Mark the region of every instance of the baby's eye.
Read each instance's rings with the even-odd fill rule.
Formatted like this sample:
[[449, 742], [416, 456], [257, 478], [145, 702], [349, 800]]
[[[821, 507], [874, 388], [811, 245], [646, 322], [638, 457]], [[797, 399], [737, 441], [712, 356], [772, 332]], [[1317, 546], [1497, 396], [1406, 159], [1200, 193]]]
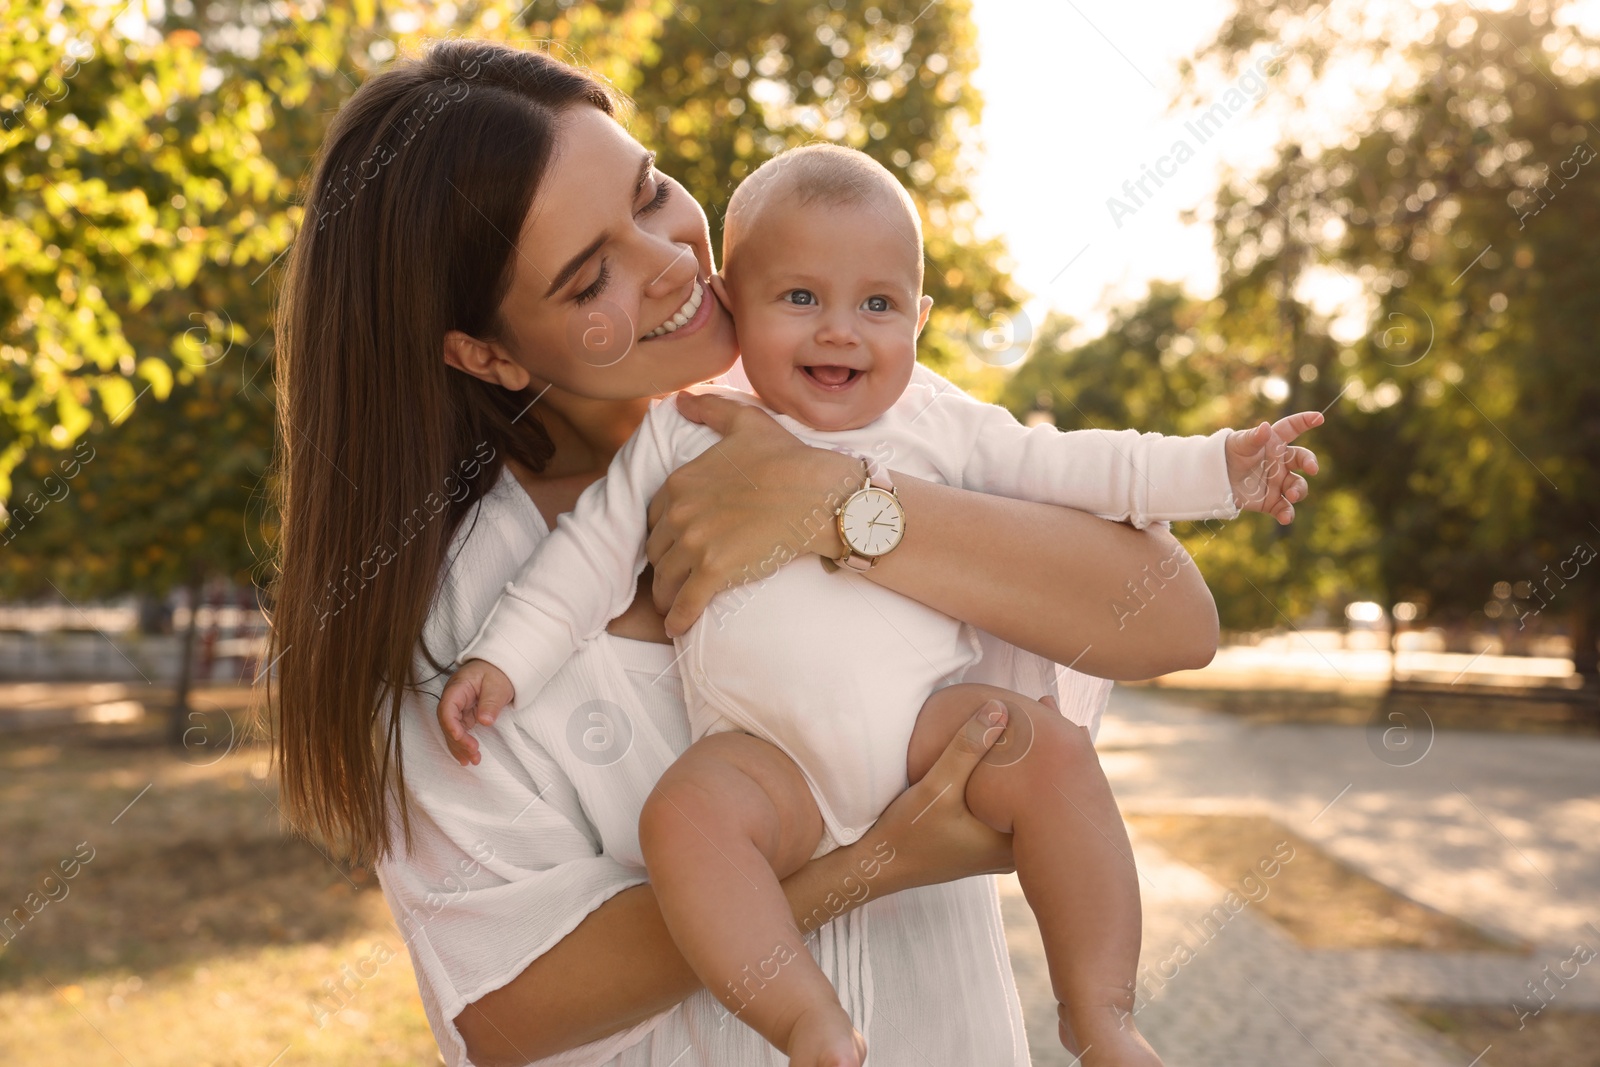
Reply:
[[817, 298], [813, 292], [803, 289], [796, 289], [788, 292], [784, 297], [791, 303], [798, 306], [814, 306], [817, 302]]
[[891, 308], [890, 301], [885, 296], [870, 296], [862, 304], [863, 309], [870, 312], [887, 312]]

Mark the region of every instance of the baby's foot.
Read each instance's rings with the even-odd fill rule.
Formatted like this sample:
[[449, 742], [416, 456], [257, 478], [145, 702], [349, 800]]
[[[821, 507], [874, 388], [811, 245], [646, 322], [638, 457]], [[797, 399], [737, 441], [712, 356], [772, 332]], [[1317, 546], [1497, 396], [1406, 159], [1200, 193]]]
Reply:
[[1068, 1024], [1063, 1013], [1060, 1028], [1060, 1036], [1064, 1047], [1079, 1057], [1080, 1067], [1163, 1067], [1163, 1062], [1139, 1032], [1131, 1027], [1107, 1029], [1093, 1035], [1093, 1040], [1081, 1040]]
[[837, 1003], [808, 1009], [797, 1018], [790, 1033], [788, 1048], [790, 1067], [862, 1067], [866, 1057], [866, 1043], [861, 1034], [855, 1030], [848, 1014]]

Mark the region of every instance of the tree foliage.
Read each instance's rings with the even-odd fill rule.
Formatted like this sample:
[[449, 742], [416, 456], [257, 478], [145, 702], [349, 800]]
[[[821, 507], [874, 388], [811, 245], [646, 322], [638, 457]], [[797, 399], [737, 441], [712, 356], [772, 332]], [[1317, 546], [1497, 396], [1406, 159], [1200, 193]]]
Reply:
[[[1031, 355], [1007, 384], [1000, 400], [1020, 415], [1038, 411], [1065, 430], [1131, 428], [1173, 434], [1207, 434], [1222, 426], [1249, 426], [1280, 415], [1281, 402], [1271, 398], [1275, 326], [1217, 301], [1196, 300], [1171, 283], [1155, 283], [1144, 300], [1114, 312], [1104, 334], [1074, 344], [1075, 322], [1058, 316], [1046, 320]], [[1362, 501], [1355, 489], [1319, 480], [1312, 498], [1298, 507], [1295, 525], [1286, 531], [1255, 515], [1227, 524], [1177, 524], [1176, 530], [1209, 581], [1225, 626], [1237, 630], [1277, 627], [1338, 604], [1352, 583], [1370, 579]], [[1328, 440], [1317, 441], [1321, 454], [1339, 451]]]
[[[821, 138], [864, 147], [904, 178], [925, 210], [930, 288], [945, 308], [1011, 308], [1008, 278], [992, 267], [997, 247], [972, 243], [968, 176], [978, 100], [968, 81], [976, 54], [967, 6], [884, 3], [861, 18], [827, 2], [701, 3], [637, 0], [528, 5], [503, 1], [449, 5], [371, 2], [171, 4], [153, 25], [140, 11], [21, 0], [10, 7], [0, 53], [13, 77], [0, 109], [0, 493], [9, 503], [0, 586], [16, 596], [56, 588], [75, 596], [162, 591], [204, 577], [246, 578], [272, 536], [259, 493], [271, 448], [271, 308], [279, 261], [301, 221], [298, 188], [332, 115], [368, 73], [440, 36], [464, 35], [539, 47], [589, 67], [637, 101], [625, 120], [708, 210], [716, 233], [733, 182], [784, 146]], [[949, 361], [965, 331], [947, 310], [947, 329], [929, 331], [928, 355]]]
[[[1513, 626], [1564, 617], [1583, 673], [1595, 674], [1600, 608], [1600, 363], [1594, 339], [1600, 322], [1600, 260], [1592, 251], [1600, 215], [1600, 49], [1581, 35], [1559, 5], [1526, 1], [1501, 14], [1463, 3], [1332, 8], [1313, 0], [1240, 0], [1190, 74], [1188, 99], [1199, 98], [1202, 70], [1234, 78], [1269, 44], [1285, 56], [1272, 86], [1286, 132], [1272, 163], [1259, 172], [1230, 174], [1218, 195], [1213, 222], [1222, 285], [1215, 301], [1202, 305], [1163, 285], [1115, 318], [1104, 336], [1076, 346], [1051, 345], [1065, 324], [1048, 328], [1041, 349], [1010, 385], [1012, 406], [1029, 407], [1042, 389], [1058, 422], [1198, 432], [1308, 408], [1331, 414], [1316, 441], [1324, 472], [1287, 537], [1259, 527], [1188, 533], [1231, 627], [1286, 623], [1318, 607], [1334, 611], [1350, 600], [1413, 601], [1437, 620]], [[1306, 284], [1333, 277], [1356, 282], [1367, 327], [1354, 337], [1321, 319], [1305, 299]], [[1376, 69], [1387, 72], [1346, 125], [1319, 123], [1327, 86]]]

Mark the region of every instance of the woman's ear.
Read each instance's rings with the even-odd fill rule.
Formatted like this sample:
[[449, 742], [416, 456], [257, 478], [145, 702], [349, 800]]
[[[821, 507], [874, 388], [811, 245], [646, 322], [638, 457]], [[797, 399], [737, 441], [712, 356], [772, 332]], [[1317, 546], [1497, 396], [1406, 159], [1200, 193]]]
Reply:
[[446, 364], [474, 377], [514, 392], [520, 392], [530, 385], [530, 376], [527, 370], [509, 357], [499, 345], [479, 340], [461, 331], [451, 330], [445, 334], [443, 357]]
[[919, 307], [919, 313], [917, 323], [917, 335], [919, 336], [926, 324], [933, 304], [933, 300], [931, 296], [923, 295], [920, 300]]

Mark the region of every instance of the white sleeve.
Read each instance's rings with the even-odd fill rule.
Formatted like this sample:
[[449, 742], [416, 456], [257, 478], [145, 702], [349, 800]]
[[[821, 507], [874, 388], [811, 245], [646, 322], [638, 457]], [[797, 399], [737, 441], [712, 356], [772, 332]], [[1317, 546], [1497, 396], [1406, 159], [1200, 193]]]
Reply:
[[670, 398], [653, 405], [639, 428], [615, 455], [605, 477], [586, 488], [570, 513], [563, 514], [495, 604], [473, 639], [455, 660], [458, 664], [477, 657], [492, 664], [511, 678], [518, 706], [528, 703], [578, 647], [626, 609], [635, 597], [637, 579], [644, 566], [648, 502], [675, 467], [674, 439], [682, 437], [680, 423], [687, 425]]
[[[509, 725], [478, 729], [484, 762], [465, 774], [447, 754], [430, 712], [440, 687], [434, 683], [407, 702], [403, 715], [405, 776], [412, 833], [409, 845], [394, 824], [394, 851], [378, 865], [379, 881], [410, 956], [430, 1025], [448, 1065], [471, 1067], [454, 1020], [468, 1004], [507, 984], [616, 893], [647, 881], [644, 870], [623, 865], [605, 854], [585, 814], [576, 785], [535, 740]], [[658, 1021], [654, 1019], [596, 1043], [540, 1063], [579, 1065], [605, 1061]], [[390, 819], [398, 825], [398, 814], [391, 799]]]
[[1063, 432], [1050, 425], [1025, 427], [1003, 408], [981, 402], [928, 370], [924, 381], [936, 392], [916, 421], [919, 433], [958, 459], [962, 488], [1075, 508], [1144, 528], [1151, 522], [1236, 517], [1238, 513], [1227, 474], [1224, 429], [1206, 437], [1179, 437], [1134, 431], [1084, 430]]

